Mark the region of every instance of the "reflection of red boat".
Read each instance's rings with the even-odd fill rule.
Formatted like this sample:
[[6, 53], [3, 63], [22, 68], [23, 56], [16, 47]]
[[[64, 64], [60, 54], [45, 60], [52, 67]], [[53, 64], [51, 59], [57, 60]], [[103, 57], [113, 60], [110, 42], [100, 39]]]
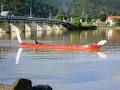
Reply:
[[22, 41], [20, 36], [19, 31], [16, 30], [17, 37], [20, 44], [20, 48], [35, 49], [53, 50], [66, 51], [99, 51], [102, 45], [104, 45], [106, 42], [106, 40], [102, 40], [100, 41], [96, 44], [81, 45], [67, 44], [51, 44], [39, 43], [35, 44], [37, 43], [23, 43], [23, 41]]

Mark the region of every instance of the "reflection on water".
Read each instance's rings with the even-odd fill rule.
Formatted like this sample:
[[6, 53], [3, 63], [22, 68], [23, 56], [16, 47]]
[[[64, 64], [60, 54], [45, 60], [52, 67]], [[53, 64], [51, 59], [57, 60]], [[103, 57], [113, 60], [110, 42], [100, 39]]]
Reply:
[[22, 52], [22, 48], [19, 48], [17, 53], [16, 60], [16, 64], [19, 64], [20, 57]]
[[[105, 38], [108, 42], [108, 43], [104, 45], [100, 51], [95, 53], [81, 51], [79, 52], [70, 52], [46, 50], [22, 49], [18, 47], [18, 42], [16, 38], [16, 35], [6, 34], [0, 33], [0, 82], [8, 83], [12, 83], [17, 77], [22, 77], [31, 79], [33, 82], [33, 84], [48, 84], [52, 86], [54, 90], [74, 90], [72, 89], [79, 90], [119, 90], [120, 86], [120, 70], [117, 68], [120, 68], [120, 30], [95, 30], [93, 31], [72, 32], [68, 31], [64, 32], [60, 31], [59, 33], [53, 32], [48, 33], [50, 34], [44, 32], [40, 33], [37, 32], [37, 37], [36, 37], [39, 42], [50, 43], [59, 43], [78, 44], [82, 44], [95, 43], [101, 40], [105, 40]], [[30, 32], [26, 33], [21, 33], [22, 38], [25, 42], [26, 41], [32, 42], [33, 37], [31, 36]]]
[[[104, 53], [99, 51], [87, 51], [87, 52], [96, 54], [102, 59], [106, 59], [107, 57], [108, 56]], [[19, 48], [17, 53], [16, 56], [16, 64], [19, 64], [21, 55], [23, 50], [23, 48]], [[73, 53], [77, 53], [84, 52], [86, 51], [69, 51], [70, 54], [70, 52]], [[36, 53], [37, 52], [41, 52], [41, 50], [37, 49], [33, 49], [32, 51]], [[50, 57], [53, 59], [57, 59], [57, 57], [52, 57], [54, 56]], [[49, 50], [52, 51], [60, 51], [58, 50]], [[43, 56], [42, 58], [44, 59], [47, 58]], [[69, 52], [64, 50], [63, 50], [63, 52]], [[42, 52], [48, 50], [46, 49], [47, 50], [42, 50]], [[62, 51], [62, 50], [61, 49], [61, 51]], [[30, 56], [31, 56], [31, 55], [30, 54]], [[65, 59], [65, 58], [64, 57], [64, 59]]]

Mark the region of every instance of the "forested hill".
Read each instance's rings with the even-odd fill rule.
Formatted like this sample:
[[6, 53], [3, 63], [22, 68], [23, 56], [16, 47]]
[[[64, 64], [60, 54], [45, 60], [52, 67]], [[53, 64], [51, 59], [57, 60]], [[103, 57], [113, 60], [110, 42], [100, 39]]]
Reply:
[[33, 16], [42, 17], [48, 17], [49, 15], [54, 16], [58, 15], [62, 15], [66, 13], [73, 17], [80, 16], [84, 15], [97, 16], [101, 13], [106, 13], [108, 15], [120, 15], [120, 0], [0, 0], [0, 3], [3, 3], [4, 7], [4, 10], [11, 11], [11, 14], [18, 15], [30, 16], [29, 15], [30, 6], [32, 8], [32, 12]]
[[75, 15], [79, 15], [83, 13], [83, 14], [96, 15], [97, 15], [103, 12], [107, 14], [108, 15], [116, 15], [120, 14], [120, 0], [73, 0], [71, 3], [70, 8], [69, 6], [70, 14], [77, 16]]
[[0, 3], [3, 4], [3, 10], [6, 11], [10, 11], [10, 15], [25, 16], [29, 16], [30, 14], [30, 6], [31, 8], [32, 16], [37, 17], [42, 17], [46, 18], [50, 16], [48, 15], [55, 16], [58, 11], [55, 7], [50, 6], [50, 5], [43, 2], [45, 0], [0, 0]]
[[85, 14], [86, 15], [96, 16], [96, 18], [99, 14], [104, 13], [106, 13], [106, 15], [120, 15], [120, 0], [44, 0], [45, 2], [43, 3], [46, 3], [54, 7], [59, 9], [59, 11], [58, 15], [61, 15], [63, 13], [67, 13], [72, 16], [75, 17], [73, 16], [77, 17], [75, 16], [80, 16]]

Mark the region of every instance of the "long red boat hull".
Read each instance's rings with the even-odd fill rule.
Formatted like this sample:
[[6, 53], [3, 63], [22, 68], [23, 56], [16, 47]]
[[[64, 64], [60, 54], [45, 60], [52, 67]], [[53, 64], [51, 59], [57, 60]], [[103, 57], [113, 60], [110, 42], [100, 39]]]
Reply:
[[88, 45], [81, 45], [67, 44], [43, 44], [45, 43], [40, 44], [28, 43], [21, 43], [20, 46], [20, 48], [33, 49], [49, 50], [58, 51], [87, 51], [96, 52], [100, 50], [101, 46], [101, 45], [94, 44]]

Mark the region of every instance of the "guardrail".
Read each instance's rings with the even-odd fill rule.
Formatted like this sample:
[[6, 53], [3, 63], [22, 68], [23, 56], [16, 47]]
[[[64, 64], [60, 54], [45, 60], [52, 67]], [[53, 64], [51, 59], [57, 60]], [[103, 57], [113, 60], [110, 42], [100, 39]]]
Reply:
[[17, 21], [22, 22], [20, 21], [29, 22], [35, 21], [36, 22], [41, 22], [54, 23], [60, 23], [58, 24], [63, 23], [65, 23], [61, 20], [57, 20], [46, 18], [33, 17], [19, 16], [0, 16], [0, 21], [4, 22], [5, 21], [13, 21], [11, 22]]

